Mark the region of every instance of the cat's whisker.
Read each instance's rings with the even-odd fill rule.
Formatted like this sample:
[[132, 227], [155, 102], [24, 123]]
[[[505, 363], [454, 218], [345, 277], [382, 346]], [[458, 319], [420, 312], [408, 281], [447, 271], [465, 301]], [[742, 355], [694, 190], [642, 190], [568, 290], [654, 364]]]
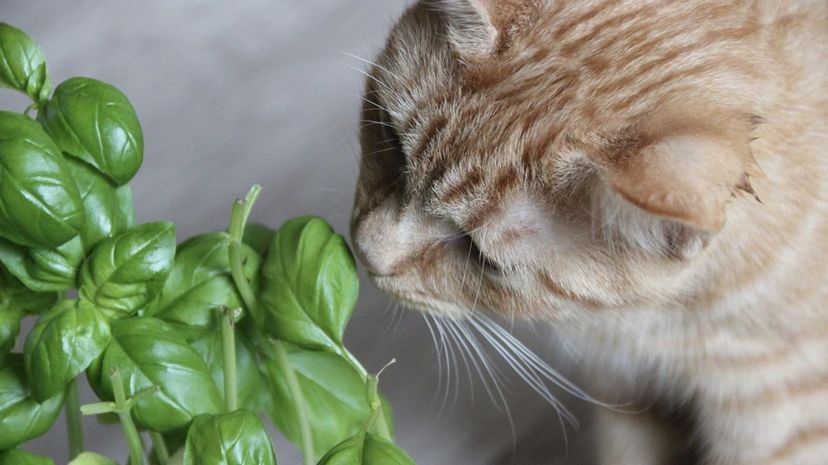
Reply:
[[452, 373], [453, 364], [454, 360], [443, 324], [442, 320], [434, 317], [433, 321], [438, 332], [445, 358], [446, 374], [445, 388], [443, 398], [439, 412], [437, 417], [441, 417], [448, 402], [451, 389]]
[[373, 66], [383, 71], [391, 76], [401, 80], [403, 79], [397, 74], [393, 72], [387, 68], [375, 62], [365, 58], [348, 52], [340, 51], [340, 53], [369, 65]]
[[358, 121], [361, 123], [365, 123], [359, 128], [364, 128], [373, 125], [377, 125], [386, 127], [395, 128], [396, 127], [392, 124], [385, 122], [381, 121], [367, 120], [362, 119]]
[[[383, 310], [383, 315], [386, 316], [386, 321], [382, 332], [387, 335], [391, 330], [395, 320], [399, 308], [397, 303], [393, 299], [389, 297], [389, 301], [384, 311]], [[390, 312], [390, 317], [387, 316]]]
[[438, 385], [435, 391], [435, 401], [436, 399], [436, 393], [439, 393], [442, 387], [443, 376], [442, 355], [440, 351], [440, 347], [437, 341], [437, 337], [434, 328], [429, 320], [431, 317], [430, 315], [425, 313], [421, 313], [424, 321], [429, 331], [433, 343], [438, 365]]
[[398, 148], [398, 147], [393, 146], [395, 147], [390, 147], [383, 149], [378, 150], [363, 154], [365, 155], [363, 156], [371, 156], [383, 153], [400, 150]]
[[347, 64], [344, 65], [349, 68], [361, 74], [367, 78], [375, 82], [382, 87], [396, 98], [401, 100], [401, 95], [389, 86], [389, 85], [370, 73], [363, 70]]
[[[472, 358], [475, 368], [483, 383], [488, 396], [498, 410], [499, 408], [498, 402], [502, 403], [505, 412], [514, 431], [514, 427], [510, 410], [505, 396], [499, 384], [499, 374], [496, 368], [492, 366], [485, 351], [481, 347], [479, 342], [474, 336], [470, 329], [461, 321], [457, 321], [456, 326], [462, 336], [480, 360], [479, 365], [473, 355]], [[497, 394], [496, 400], [494, 392], [490, 389], [489, 380], [490, 379]], [[488, 375], [488, 379], [483, 373], [480, 366], [481, 364]]]
[[478, 313], [471, 317], [475, 318], [496, 334], [495, 335], [512, 349], [513, 353], [519, 356], [530, 366], [545, 378], [554, 383], [566, 392], [581, 400], [612, 410], [621, 411], [626, 405], [618, 405], [606, 403], [599, 400], [592, 396], [549, 365], [511, 334], [486, 315]]
[[462, 278], [460, 286], [460, 290], [465, 289], [465, 283], [468, 272], [470, 261], [471, 254], [473, 247], [473, 245], [470, 241], [469, 245]]
[[[505, 395], [499, 384], [499, 372], [496, 366], [492, 365], [486, 352], [481, 346], [471, 329], [468, 328], [464, 321], [457, 321], [457, 327], [463, 337], [467, 341], [479, 358], [481, 363], [488, 374], [491, 381], [497, 394], [497, 397], [502, 405], [510, 427], [513, 449], [517, 444], [517, 434], [512, 414]], [[498, 403], [493, 394], [486, 377], [482, 372], [474, 357], [472, 356], [476, 370], [482, 381], [487, 394], [495, 406], [500, 411]]]
[[371, 105], [377, 109], [378, 109], [387, 113], [389, 112], [389, 109], [385, 107], [373, 100], [366, 98], [368, 97], [362, 96], [358, 96], [362, 101]]
[[579, 429], [579, 423], [576, 417], [553, 395], [549, 389], [530, 367], [524, 366], [520, 358], [512, 354], [504, 344], [487, 331], [486, 327], [474, 319], [469, 319], [470, 322], [498, 354], [504, 359], [520, 378], [548, 403], [552, 406], [556, 413], [562, 430], [565, 446], [568, 446], [568, 434], [565, 426], [565, 422], [569, 423], [575, 429]]
[[402, 310], [401, 306], [399, 302], [395, 304], [395, 313], [397, 316], [397, 320], [393, 328], [392, 327], [392, 332], [397, 332], [400, 326], [407, 314], [407, 313], [403, 308]]
[[[452, 319], [446, 319], [446, 327], [458, 349], [468, 378], [470, 387], [471, 401], [474, 402], [474, 380], [471, 371], [471, 365], [468, 359], [467, 354], [469, 355], [467, 348], [463, 343], [463, 341], [458, 331], [455, 326], [455, 321]], [[459, 375], [458, 377], [458, 385], [459, 383]]]
[[559, 372], [550, 366], [537, 355], [518, 340], [511, 334], [485, 315], [477, 315], [489, 321], [489, 328], [495, 331], [502, 338], [508, 342], [516, 353], [522, 354], [521, 357], [539, 373], [548, 380], [554, 383], [566, 392], [579, 399], [607, 409], [621, 413], [637, 413], [637, 410], [632, 411], [628, 409], [632, 404], [628, 403], [615, 404], [602, 401], [596, 398], [578, 386]]

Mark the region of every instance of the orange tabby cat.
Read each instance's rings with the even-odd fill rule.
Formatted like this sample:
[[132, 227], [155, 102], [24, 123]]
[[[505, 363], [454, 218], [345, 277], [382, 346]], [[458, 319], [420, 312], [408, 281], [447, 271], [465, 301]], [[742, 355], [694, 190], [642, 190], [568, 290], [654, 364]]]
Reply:
[[[599, 411], [597, 436], [602, 464], [673, 464], [691, 438], [704, 464], [828, 464], [828, 89], [828, 2], [822, 0], [444, 0], [417, 4], [398, 22], [368, 81], [364, 119], [373, 122], [362, 130], [363, 157], [352, 225], [355, 250], [380, 287], [414, 308], [445, 318], [469, 319], [477, 307], [502, 315], [549, 322], [581, 353], [595, 397], [616, 402], [637, 402], [647, 413], [636, 414]], [[658, 424], [678, 412], [690, 425], [683, 435]]]

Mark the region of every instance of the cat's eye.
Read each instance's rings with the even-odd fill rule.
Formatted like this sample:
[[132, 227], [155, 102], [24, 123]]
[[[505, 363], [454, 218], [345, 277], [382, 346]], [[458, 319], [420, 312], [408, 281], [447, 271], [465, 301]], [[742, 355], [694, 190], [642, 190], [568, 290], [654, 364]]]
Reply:
[[468, 243], [468, 260], [475, 260], [482, 269], [491, 273], [498, 274], [502, 273], [502, 269], [494, 259], [484, 253], [473, 239], [468, 235], [464, 236]]

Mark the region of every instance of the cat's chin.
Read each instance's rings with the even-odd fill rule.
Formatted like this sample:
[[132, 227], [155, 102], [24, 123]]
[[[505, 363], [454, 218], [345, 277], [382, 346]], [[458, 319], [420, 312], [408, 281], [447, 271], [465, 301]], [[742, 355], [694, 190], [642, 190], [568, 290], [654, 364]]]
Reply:
[[411, 289], [407, 289], [393, 278], [389, 277], [372, 275], [371, 277], [378, 288], [409, 309], [441, 318], [453, 318], [458, 319], [462, 318], [469, 313], [469, 309], [456, 303], [443, 300], [419, 291]]

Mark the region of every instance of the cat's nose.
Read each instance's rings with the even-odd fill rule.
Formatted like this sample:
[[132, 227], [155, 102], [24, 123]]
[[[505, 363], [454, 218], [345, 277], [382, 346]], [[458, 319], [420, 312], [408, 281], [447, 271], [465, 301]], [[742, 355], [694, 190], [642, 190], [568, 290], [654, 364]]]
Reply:
[[361, 235], [354, 238], [355, 254], [359, 261], [368, 273], [377, 276], [388, 276], [394, 274], [394, 262], [382, 254], [385, 248], [370, 237]]
[[403, 234], [399, 219], [395, 217], [396, 208], [377, 208], [363, 216], [358, 223], [352, 224], [352, 240], [354, 247], [354, 253], [356, 257], [366, 270], [371, 274], [379, 276], [386, 276], [394, 274], [399, 263], [403, 261], [407, 249], [403, 239]]

